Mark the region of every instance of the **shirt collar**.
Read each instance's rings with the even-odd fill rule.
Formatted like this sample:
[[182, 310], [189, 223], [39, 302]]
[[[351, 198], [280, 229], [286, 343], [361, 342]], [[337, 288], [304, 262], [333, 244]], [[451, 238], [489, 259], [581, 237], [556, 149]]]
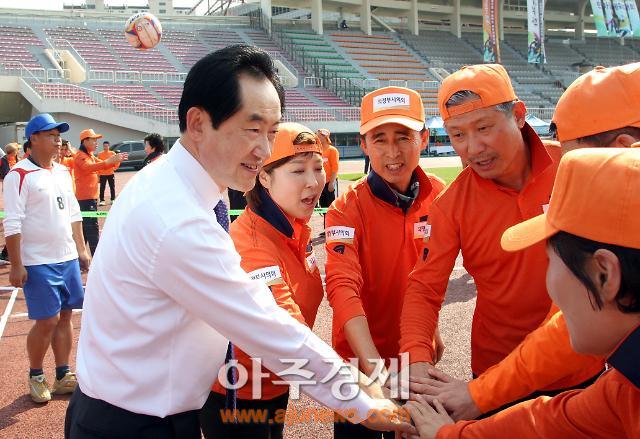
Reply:
[[388, 185], [388, 183], [372, 170], [368, 173], [367, 182], [373, 195], [377, 198], [393, 206], [401, 209], [406, 213], [415, 202], [424, 199], [431, 192], [432, 188], [428, 178], [422, 169], [418, 166], [414, 171], [411, 178], [408, 194], [399, 194]]
[[623, 375], [638, 388], [640, 389], [640, 325], [638, 325], [618, 346], [608, 358], [607, 363]]
[[274, 227], [278, 231], [289, 238], [292, 238], [294, 234], [294, 229], [291, 223], [284, 213], [263, 187], [260, 187], [258, 192], [261, 202], [260, 206], [255, 208], [254, 212]]
[[179, 175], [183, 180], [196, 194], [203, 203], [206, 209], [213, 210], [217, 203], [223, 197], [218, 185], [205, 170], [202, 166], [184, 147], [178, 139], [166, 156], [176, 169]]

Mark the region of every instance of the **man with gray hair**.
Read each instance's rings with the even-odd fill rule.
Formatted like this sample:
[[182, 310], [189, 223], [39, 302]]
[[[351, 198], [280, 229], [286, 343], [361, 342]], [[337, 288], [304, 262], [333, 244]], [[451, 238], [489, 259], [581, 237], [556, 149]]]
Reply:
[[[544, 144], [525, 121], [526, 107], [516, 96], [507, 72], [501, 65], [486, 64], [464, 67], [444, 80], [438, 95], [440, 112], [453, 147], [467, 167], [441, 196], [433, 203], [429, 219], [431, 234], [427, 247], [429, 253], [416, 266], [410, 277], [405, 297], [401, 322], [401, 350], [410, 353], [411, 376], [433, 377], [446, 382], [456, 381], [432, 368], [434, 356], [431, 342], [437, 326], [439, 312], [456, 257], [462, 252], [465, 268], [474, 279], [477, 289], [477, 302], [473, 320], [471, 346], [471, 369], [475, 378], [498, 363], [517, 347], [527, 335], [540, 326], [554, 309], [546, 289], [545, 280], [548, 261], [543, 243], [520, 253], [507, 253], [500, 248], [501, 234], [510, 226], [543, 213], [549, 201], [560, 156], [559, 147]], [[469, 394], [475, 404], [466, 405], [466, 413], [451, 413], [455, 419], [470, 419], [514, 400], [509, 398], [499, 400], [509, 392], [500, 392], [495, 398], [492, 390], [497, 387], [509, 387], [510, 383], [475, 380], [469, 385]], [[573, 368], [571, 372], [558, 378], [543, 389], [534, 388], [530, 391], [552, 391], [582, 385], [600, 371], [597, 362], [587, 363], [590, 367]], [[568, 354], [567, 361], [585, 365], [585, 356]], [[531, 374], [546, 373], [533, 365]], [[521, 371], [513, 370], [514, 377], [520, 377]], [[425, 381], [432, 386], [438, 383]]]

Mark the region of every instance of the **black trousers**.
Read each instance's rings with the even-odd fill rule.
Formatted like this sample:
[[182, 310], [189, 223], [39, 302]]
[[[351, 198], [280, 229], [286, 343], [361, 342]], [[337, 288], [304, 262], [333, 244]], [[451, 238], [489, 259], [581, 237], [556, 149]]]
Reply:
[[396, 433], [392, 432], [382, 432], [369, 429], [360, 424], [353, 424], [346, 420], [343, 420], [334, 422], [334, 439], [394, 439]]
[[284, 427], [283, 421], [289, 398], [288, 392], [281, 396], [268, 400], [237, 400], [236, 409], [244, 415], [254, 415], [253, 422], [246, 421], [242, 422], [232, 423], [222, 418], [221, 411], [225, 413], [225, 395], [212, 392], [200, 412], [200, 423], [204, 437], [208, 439], [282, 439]]
[[[85, 241], [88, 245], [92, 255], [94, 254], [99, 240], [99, 230], [98, 217], [93, 218], [83, 218], [82, 225], [83, 223], [83, 232]], [[91, 200], [78, 200], [81, 211], [97, 211], [97, 200], [93, 199]]]
[[328, 189], [328, 183], [326, 183], [319, 199], [319, 206], [327, 209], [336, 198], [337, 186], [337, 180], [334, 186], [334, 191], [330, 192]]
[[[497, 413], [522, 402], [542, 396], [547, 396], [552, 397], [569, 390], [582, 389], [588, 387], [594, 383], [604, 371], [604, 370], [587, 380], [575, 386], [567, 388], [542, 391], [536, 391], [523, 398], [504, 405], [499, 408], [483, 414], [476, 419], [482, 419], [490, 417]], [[477, 378], [478, 375], [472, 374], [473, 378]]]
[[85, 395], [78, 386], [70, 399], [65, 418], [65, 439], [105, 439], [110, 438], [131, 439], [201, 439], [197, 410], [171, 415], [164, 418], [134, 413], [115, 406], [104, 401], [92, 398]]
[[105, 201], [104, 195], [107, 183], [108, 183], [110, 191], [110, 197], [111, 201], [115, 200], [116, 196], [115, 189], [115, 178], [114, 173], [110, 175], [100, 175], [99, 178], [99, 197], [100, 201]]

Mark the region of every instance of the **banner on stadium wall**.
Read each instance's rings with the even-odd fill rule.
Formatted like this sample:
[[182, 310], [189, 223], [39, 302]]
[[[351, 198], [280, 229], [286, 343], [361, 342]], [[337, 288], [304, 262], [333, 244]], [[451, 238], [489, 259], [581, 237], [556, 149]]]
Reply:
[[483, 48], [484, 62], [489, 63], [500, 63], [499, 36], [499, 9], [498, 0], [483, 0], [482, 4], [483, 10]]
[[638, 8], [635, 0], [625, 0], [624, 2], [628, 18], [629, 18], [630, 27], [634, 37], [640, 37], [640, 16], [638, 12]]
[[609, 37], [609, 31], [608, 22], [605, 15], [605, 3], [609, 3], [609, 8], [611, 8], [610, 0], [591, 0], [591, 3], [594, 21], [596, 28], [598, 37]]
[[546, 63], [544, 44], [544, 0], [527, 0], [528, 26], [528, 63]]
[[611, 29], [613, 32], [613, 36], [615, 36], [623, 38], [628, 36], [632, 36], [632, 32], [628, 15], [624, 0], [612, 0], [612, 10], [613, 16], [612, 18]]

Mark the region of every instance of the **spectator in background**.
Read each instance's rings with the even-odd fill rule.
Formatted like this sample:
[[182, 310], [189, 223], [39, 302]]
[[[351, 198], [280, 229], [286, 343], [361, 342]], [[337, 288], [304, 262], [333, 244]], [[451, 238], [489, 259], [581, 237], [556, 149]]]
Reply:
[[[98, 184], [99, 180], [97, 171], [105, 169], [112, 168], [120, 163], [126, 156], [126, 154], [116, 154], [103, 161], [93, 155], [97, 145], [97, 140], [103, 137], [101, 134], [97, 134], [91, 129], [85, 129], [80, 134], [80, 140], [81, 144], [78, 152], [75, 157], [74, 164], [74, 176], [76, 188], [76, 195], [82, 212], [93, 211], [97, 211], [98, 195]], [[99, 238], [99, 227], [97, 217], [85, 217], [83, 220], [83, 231], [84, 237], [89, 246], [92, 256], [95, 252]]]
[[320, 206], [323, 207], [328, 208], [336, 198], [337, 192], [337, 181], [339, 162], [339, 152], [332, 144], [330, 137], [330, 131], [326, 129], [320, 129], [316, 132], [323, 146], [323, 165], [326, 176], [326, 183], [321, 195], [319, 202]]
[[18, 143], [10, 143], [5, 146], [3, 151], [5, 155], [0, 159], [0, 180], [3, 180], [9, 171], [17, 162], [17, 157], [18, 151], [20, 147]]
[[[29, 319], [35, 322], [28, 334], [26, 343], [30, 366], [28, 385], [30, 395], [35, 403], [45, 403], [51, 399], [51, 394], [65, 394], [74, 392], [77, 384], [75, 375], [70, 368], [70, 356], [73, 340], [72, 309], [82, 308], [84, 294], [80, 269], [88, 269], [90, 262], [82, 234], [80, 210], [72, 190], [71, 179], [66, 169], [54, 161], [61, 144], [60, 133], [68, 131], [69, 125], [63, 122], [57, 123], [50, 114], [38, 114], [31, 119], [25, 129], [26, 135], [33, 143], [33, 155], [27, 160], [21, 160], [5, 178], [3, 190], [5, 206], [4, 232], [11, 261], [10, 282], [14, 287], [23, 288]], [[49, 389], [43, 369], [44, 358], [51, 344], [56, 367], [53, 388]]]
[[143, 162], [143, 167], [154, 161], [160, 157], [165, 153], [166, 148], [162, 136], [156, 133], [148, 134], [144, 139], [145, 145], [145, 151], [147, 154]]
[[[105, 199], [104, 195], [107, 183], [108, 183], [110, 191], [110, 204], [112, 204], [116, 197], [114, 171], [121, 165], [118, 163], [113, 167], [112, 167], [98, 171], [100, 188], [99, 193], [99, 206], [105, 206]], [[104, 140], [103, 145], [103, 150], [98, 154], [98, 158], [103, 161], [115, 156], [116, 153], [110, 150], [110, 142]]]
[[30, 140], [26, 140], [23, 145], [23, 154], [21, 158], [21, 159], [25, 159], [29, 157], [31, 152], [31, 145]]
[[[5, 146], [3, 153], [5, 154], [0, 160], [0, 180], [4, 181], [4, 179], [10, 170], [16, 164], [18, 152], [20, 148], [20, 145], [16, 143], [10, 143]], [[6, 244], [0, 254], [0, 261], [9, 261]]]

